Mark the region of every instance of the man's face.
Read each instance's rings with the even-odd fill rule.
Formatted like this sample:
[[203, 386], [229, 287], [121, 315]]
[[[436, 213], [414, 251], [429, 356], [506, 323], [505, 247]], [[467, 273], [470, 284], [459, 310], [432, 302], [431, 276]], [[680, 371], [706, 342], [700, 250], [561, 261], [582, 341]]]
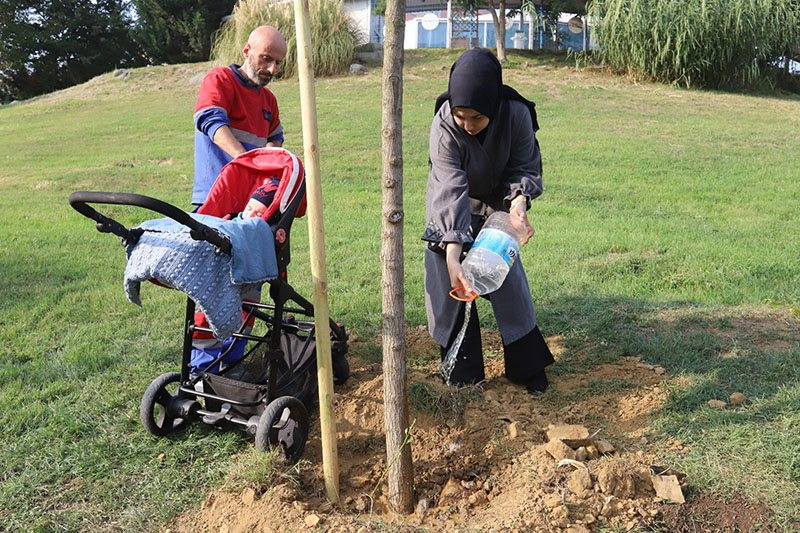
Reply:
[[243, 67], [244, 72], [253, 84], [262, 87], [266, 86], [279, 69], [286, 55], [286, 47], [282, 42], [278, 42], [274, 39], [266, 39], [252, 45], [248, 43], [244, 45], [243, 52], [245, 59]]

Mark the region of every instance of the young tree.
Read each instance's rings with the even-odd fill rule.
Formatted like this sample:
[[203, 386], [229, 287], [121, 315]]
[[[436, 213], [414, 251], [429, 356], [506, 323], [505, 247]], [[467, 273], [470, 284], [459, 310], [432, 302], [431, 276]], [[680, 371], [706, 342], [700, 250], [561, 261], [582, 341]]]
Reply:
[[89, 2], [78, 0], [53, 0], [46, 2], [31, 0], [5, 0], [0, 6], [0, 99], [26, 98], [83, 82], [116, 66], [130, 66], [137, 62], [137, 48], [130, 37], [131, 23], [124, 0], [96, 0]]
[[205, 61], [209, 59], [214, 33], [218, 30], [224, 17], [231, 14], [237, 0], [132, 0], [138, 17], [136, 27], [135, 38], [145, 53], [150, 63], [172, 63]]
[[387, 449], [389, 500], [394, 511], [406, 514], [413, 512], [413, 478], [406, 389], [403, 233], [404, 218], [403, 201], [402, 112], [404, 43], [406, 0], [388, 0], [386, 7], [386, 37], [384, 46], [382, 124], [382, 238], [381, 259], [382, 267], [384, 406]]

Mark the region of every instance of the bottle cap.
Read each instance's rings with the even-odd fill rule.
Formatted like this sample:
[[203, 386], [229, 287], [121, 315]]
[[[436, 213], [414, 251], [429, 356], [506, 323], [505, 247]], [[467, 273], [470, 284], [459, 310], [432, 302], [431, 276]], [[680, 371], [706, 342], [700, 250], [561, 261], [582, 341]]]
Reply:
[[480, 295], [473, 291], [466, 291], [462, 285], [451, 290], [449, 293], [451, 297], [459, 301], [468, 302], [472, 301], [478, 298]]

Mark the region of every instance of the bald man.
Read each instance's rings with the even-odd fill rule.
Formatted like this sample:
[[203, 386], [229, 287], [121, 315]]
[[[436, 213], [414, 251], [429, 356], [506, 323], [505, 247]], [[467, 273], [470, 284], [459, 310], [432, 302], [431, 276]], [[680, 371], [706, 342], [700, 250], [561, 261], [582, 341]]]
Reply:
[[266, 146], [283, 146], [283, 129], [280, 122], [277, 102], [273, 93], [266, 87], [279, 69], [287, 53], [286, 41], [279, 31], [271, 26], [261, 26], [253, 30], [242, 50], [244, 60], [241, 66], [233, 64], [228, 67], [215, 67], [207, 74], [202, 83], [196, 104], [194, 118], [196, 128], [195, 137], [195, 171], [192, 203], [198, 205], [203, 204], [222, 167], [237, 156], [251, 149]]

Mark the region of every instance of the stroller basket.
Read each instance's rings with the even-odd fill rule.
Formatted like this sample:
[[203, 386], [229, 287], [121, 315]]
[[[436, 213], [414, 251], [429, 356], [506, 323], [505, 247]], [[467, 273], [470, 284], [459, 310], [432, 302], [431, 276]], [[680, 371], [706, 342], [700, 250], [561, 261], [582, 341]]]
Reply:
[[[242, 361], [218, 374], [198, 372], [202, 379], [204, 391], [236, 401], [247, 405], [233, 405], [231, 410], [244, 417], [261, 416], [266, 405], [263, 401], [267, 394], [271, 368], [267, 350], [262, 346], [255, 346]], [[276, 396], [292, 396], [298, 398], [306, 405], [310, 405], [313, 401], [316, 390], [316, 364], [315, 339], [310, 335], [302, 337], [298, 333], [284, 330], [281, 335], [281, 346], [282, 358], [277, 361]], [[217, 400], [207, 399], [205, 405], [219, 409], [221, 404], [213, 403]]]

